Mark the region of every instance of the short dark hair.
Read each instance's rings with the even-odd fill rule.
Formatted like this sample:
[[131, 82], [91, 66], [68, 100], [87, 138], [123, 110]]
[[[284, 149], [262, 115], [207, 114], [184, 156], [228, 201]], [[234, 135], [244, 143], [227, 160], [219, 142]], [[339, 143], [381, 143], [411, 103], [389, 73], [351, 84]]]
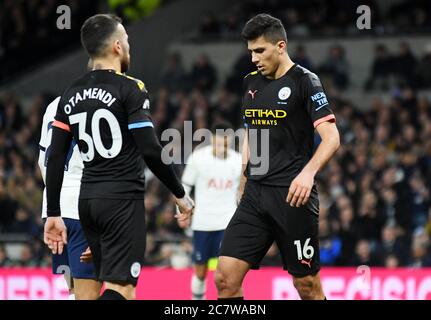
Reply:
[[224, 121], [219, 121], [214, 123], [211, 127], [211, 131], [213, 135], [214, 135], [222, 130], [225, 131], [231, 129], [232, 129], [232, 125], [228, 122], [223, 120]]
[[244, 40], [254, 40], [259, 37], [263, 35], [265, 39], [275, 44], [279, 41], [283, 41], [287, 42], [287, 37], [285, 29], [280, 19], [274, 17], [268, 14], [258, 14], [249, 20], [245, 25], [242, 31], [241, 35]]
[[81, 41], [82, 45], [88, 54], [91, 58], [103, 56], [103, 52], [106, 46], [106, 42], [112, 35], [117, 29], [118, 24], [122, 23], [121, 18], [111, 14], [97, 14], [87, 19], [84, 23], [81, 28]]

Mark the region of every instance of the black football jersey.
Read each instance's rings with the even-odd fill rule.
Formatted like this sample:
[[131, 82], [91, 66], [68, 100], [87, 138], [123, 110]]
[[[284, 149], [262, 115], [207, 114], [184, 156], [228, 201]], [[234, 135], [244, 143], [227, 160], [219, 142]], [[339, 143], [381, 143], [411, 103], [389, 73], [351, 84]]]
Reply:
[[144, 162], [140, 154], [130, 131], [132, 129], [153, 126], [149, 113], [149, 101], [148, 94], [142, 81], [116, 72], [112, 70], [95, 70], [87, 73], [71, 85], [63, 94], [59, 103], [54, 125], [63, 129], [72, 131], [73, 139], [77, 142], [84, 164], [80, 195], [81, 199], [101, 198], [136, 199], [143, 199], [145, 182], [144, 171]]
[[321, 123], [325, 121], [335, 121], [335, 116], [329, 107], [329, 103], [321, 83], [317, 75], [295, 63], [280, 79], [270, 80], [257, 71], [253, 72], [245, 77], [244, 84], [243, 106], [242, 111], [245, 124], [249, 132], [250, 160], [247, 167], [247, 179], [258, 181], [262, 184], [278, 186], [289, 186], [291, 182], [300, 172], [312, 157], [314, 144], [314, 130]]

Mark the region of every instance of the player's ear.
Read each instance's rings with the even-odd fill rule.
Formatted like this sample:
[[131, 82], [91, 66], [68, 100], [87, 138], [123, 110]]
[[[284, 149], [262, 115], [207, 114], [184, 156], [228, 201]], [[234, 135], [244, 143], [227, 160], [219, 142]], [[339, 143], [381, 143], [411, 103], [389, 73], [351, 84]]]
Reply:
[[120, 41], [118, 39], [116, 40], [115, 40], [113, 48], [114, 52], [118, 54], [121, 54], [122, 50], [122, 46]]
[[286, 52], [286, 47], [287, 45], [285, 41], [283, 40], [279, 41], [277, 43], [277, 48], [279, 53], [282, 54], [285, 50]]

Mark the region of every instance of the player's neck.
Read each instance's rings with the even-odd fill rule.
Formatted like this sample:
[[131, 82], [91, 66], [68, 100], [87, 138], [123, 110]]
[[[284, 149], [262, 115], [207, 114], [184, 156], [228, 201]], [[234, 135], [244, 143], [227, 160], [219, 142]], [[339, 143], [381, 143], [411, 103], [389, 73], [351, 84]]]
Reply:
[[274, 74], [272, 78], [275, 80], [280, 78], [285, 75], [294, 64], [294, 63], [287, 54], [286, 56], [281, 59], [281, 62], [279, 66]]
[[93, 70], [114, 70], [117, 72], [121, 72], [121, 63], [118, 61], [111, 59], [95, 59], [93, 63]]

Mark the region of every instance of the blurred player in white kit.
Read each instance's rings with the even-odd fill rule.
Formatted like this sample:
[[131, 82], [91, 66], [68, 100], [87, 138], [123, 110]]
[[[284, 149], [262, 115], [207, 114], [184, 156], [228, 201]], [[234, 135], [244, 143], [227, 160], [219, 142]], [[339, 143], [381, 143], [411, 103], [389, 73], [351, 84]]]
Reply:
[[242, 167], [242, 161], [241, 154], [229, 148], [231, 136], [226, 135], [225, 131], [231, 129], [231, 125], [226, 122], [218, 122], [212, 128], [212, 144], [195, 150], [188, 159], [182, 178], [182, 182], [187, 193], [194, 189], [195, 210], [192, 219], [179, 224], [183, 229], [191, 225], [193, 233], [193, 253], [192, 258], [194, 265], [194, 273], [191, 280], [191, 289], [193, 300], [205, 300], [206, 286], [205, 282], [208, 269], [208, 260], [214, 257], [218, 257], [220, 247], [224, 232], [237, 206], [238, 192]]

